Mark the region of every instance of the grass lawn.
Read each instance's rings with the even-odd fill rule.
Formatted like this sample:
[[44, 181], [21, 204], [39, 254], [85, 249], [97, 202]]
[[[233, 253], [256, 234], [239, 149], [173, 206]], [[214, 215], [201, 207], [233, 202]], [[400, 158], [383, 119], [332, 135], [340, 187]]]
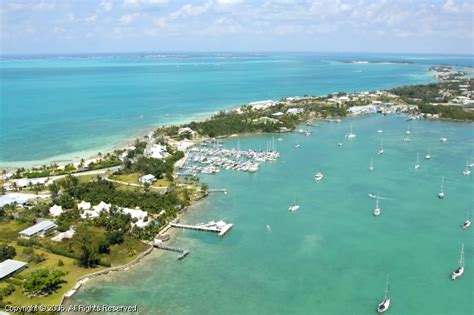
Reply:
[[140, 184], [138, 180], [139, 178], [139, 177], [143, 176], [143, 174], [137, 173], [129, 173], [131, 174], [118, 175], [114, 175], [110, 177], [112, 179], [129, 183], [138, 184]]
[[5, 222], [0, 222], [0, 243], [9, 243], [14, 241], [19, 238], [19, 234], [18, 233], [23, 230], [30, 226], [28, 223], [20, 223], [15, 220], [11, 220], [13, 221]]

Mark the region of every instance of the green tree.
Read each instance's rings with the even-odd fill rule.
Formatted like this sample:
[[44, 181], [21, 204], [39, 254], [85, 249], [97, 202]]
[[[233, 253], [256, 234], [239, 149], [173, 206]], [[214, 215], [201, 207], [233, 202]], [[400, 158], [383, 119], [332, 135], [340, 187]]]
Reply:
[[25, 280], [23, 287], [25, 291], [32, 295], [49, 294], [55, 291], [59, 288], [60, 284], [65, 283], [63, 276], [65, 275], [62, 271], [56, 270], [49, 271], [48, 269], [37, 269], [32, 271]]
[[99, 242], [104, 238], [98, 236], [91, 227], [84, 224], [77, 225], [75, 236], [74, 234], [73, 240], [77, 245], [79, 249], [79, 264], [84, 267], [89, 268], [95, 267], [100, 261], [99, 254]]
[[0, 262], [1, 262], [5, 260], [14, 258], [16, 255], [16, 251], [14, 247], [9, 245], [0, 245]]

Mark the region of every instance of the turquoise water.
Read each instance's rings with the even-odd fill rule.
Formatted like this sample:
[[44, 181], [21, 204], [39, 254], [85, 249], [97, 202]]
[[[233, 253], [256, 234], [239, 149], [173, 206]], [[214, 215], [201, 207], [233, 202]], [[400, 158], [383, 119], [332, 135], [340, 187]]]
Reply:
[[[178, 263], [175, 253], [164, 253], [162, 257], [152, 256], [131, 270], [83, 287], [69, 303], [104, 304], [138, 304], [143, 314], [374, 314], [377, 303], [383, 298], [386, 274], [390, 273], [392, 304], [388, 314], [473, 314], [474, 257], [473, 228], [464, 231], [459, 227], [474, 204], [473, 176], [462, 176], [466, 160], [473, 158], [474, 134], [473, 124], [421, 120], [409, 122], [411, 143], [403, 142], [407, 124], [401, 116], [372, 115], [344, 120], [341, 124], [323, 123], [310, 137], [299, 137], [300, 149], [294, 149], [297, 134], [285, 134], [282, 141], [275, 141], [281, 155], [280, 159], [263, 165], [258, 173], [252, 174], [223, 171], [218, 175], [201, 177], [213, 187], [229, 188], [229, 195], [218, 194], [212, 195], [190, 211], [182, 221], [194, 223], [223, 218], [236, 225], [224, 239], [212, 234], [190, 231], [180, 232], [173, 245], [189, 249], [192, 254]], [[266, 146], [272, 135], [240, 137], [240, 148], [257, 148]], [[450, 280], [450, 273], [457, 266], [462, 241], [465, 245], [466, 270], [463, 277], [455, 281]], [[367, 193], [378, 193], [389, 200], [381, 200], [382, 215], [378, 218], [372, 215], [375, 203]], [[381, 135], [375, 130], [383, 128], [385, 155], [377, 156]], [[441, 176], [445, 176], [445, 200], [437, 199]], [[349, 142], [344, 137], [351, 122], [357, 138]], [[301, 208], [291, 214], [287, 209], [296, 196]], [[318, 170], [326, 175], [321, 183], [315, 183], [312, 178]], [[421, 155], [421, 168], [414, 170], [417, 153]], [[374, 172], [367, 171], [371, 156], [374, 160]], [[237, 139], [227, 139], [226, 146], [236, 146]], [[431, 160], [423, 160], [429, 149], [432, 156]], [[445, 144], [438, 141], [443, 135], [449, 139]]]
[[[101, 150], [109, 149], [154, 126], [202, 118], [219, 109], [227, 108], [250, 101], [288, 96], [310, 94], [320, 95], [338, 91], [358, 91], [387, 88], [406, 84], [432, 82], [433, 78], [426, 70], [431, 65], [444, 63], [462, 66], [472, 66], [472, 56], [420, 56], [325, 54], [211, 54], [126, 55], [96, 55], [13, 57], [0, 59], [0, 148], [0, 165], [4, 166], [61, 160], [76, 159]], [[340, 62], [352, 60], [387, 61], [407, 61], [411, 64], [387, 63], [353, 64]]]

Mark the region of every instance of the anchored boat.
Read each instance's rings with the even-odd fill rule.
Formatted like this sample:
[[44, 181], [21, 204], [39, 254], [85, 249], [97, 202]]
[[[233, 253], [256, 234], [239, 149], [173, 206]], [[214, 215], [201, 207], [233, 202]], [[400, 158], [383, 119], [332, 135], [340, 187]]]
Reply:
[[452, 272], [451, 276], [452, 280], [455, 280], [463, 275], [464, 271], [464, 243], [462, 243], [460, 259], [459, 267], [455, 270]]
[[461, 226], [461, 228], [466, 229], [470, 227], [471, 223], [470, 216], [471, 212], [469, 209], [466, 221], [464, 221], [464, 222]]
[[441, 181], [440, 192], [438, 194], [438, 198], [441, 199], [443, 199], [445, 197], [444, 188], [444, 176], [441, 177]]
[[384, 300], [380, 303], [378, 304], [377, 308], [377, 312], [379, 313], [383, 313], [388, 310], [389, 306], [390, 308], [390, 303], [391, 301], [389, 295], [389, 275], [387, 274], [386, 282], [385, 295]]

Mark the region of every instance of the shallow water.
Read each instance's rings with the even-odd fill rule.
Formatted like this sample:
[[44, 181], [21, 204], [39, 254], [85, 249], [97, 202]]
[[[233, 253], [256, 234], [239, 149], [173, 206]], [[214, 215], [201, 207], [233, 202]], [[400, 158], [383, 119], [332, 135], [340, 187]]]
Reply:
[[[192, 253], [179, 263], [174, 253], [166, 253], [160, 258], [151, 258], [131, 271], [84, 287], [69, 303], [106, 304], [139, 304], [142, 314], [372, 314], [383, 297], [386, 273], [390, 274], [392, 304], [388, 314], [473, 314], [474, 255], [473, 228], [464, 231], [459, 226], [466, 218], [468, 209], [474, 206], [473, 176], [462, 176], [466, 161], [473, 158], [474, 132], [472, 124], [422, 120], [406, 123], [402, 116], [369, 115], [345, 120], [341, 123], [324, 123], [309, 137], [299, 137], [300, 148], [295, 150], [296, 134], [284, 134], [282, 141], [275, 141], [281, 156], [279, 160], [265, 163], [257, 174], [223, 171], [218, 175], [200, 177], [212, 187], [229, 188], [229, 195], [214, 194], [190, 211], [182, 221], [195, 223], [224, 218], [236, 225], [224, 239], [208, 233], [189, 231], [179, 233], [174, 245], [189, 249]], [[272, 134], [240, 138], [240, 148], [265, 148]], [[462, 278], [452, 282], [450, 274], [458, 264], [462, 241], [465, 245], [466, 272]], [[376, 202], [367, 193], [378, 193], [389, 200], [381, 200], [381, 217], [371, 215]], [[445, 176], [445, 200], [437, 199], [441, 176]], [[344, 139], [351, 122], [356, 137], [352, 142]], [[294, 201], [295, 195], [301, 208], [291, 214], [287, 209]], [[324, 172], [324, 178], [319, 184], [312, 181], [316, 171]], [[407, 123], [411, 129], [411, 143], [403, 142]], [[377, 156], [381, 135], [384, 139], [385, 155]], [[421, 168], [414, 170], [417, 153], [421, 156]], [[227, 139], [226, 146], [237, 146], [237, 139]], [[374, 160], [374, 172], [367, 171], [371, 156]], [[431, 160], [423, 160], [428, 149], [432, 156]], [[443, 135], [449, 139], [445, 144], [438, 141]], [[377, 134], [376, 129], [384, 129], [383, 134]]]

